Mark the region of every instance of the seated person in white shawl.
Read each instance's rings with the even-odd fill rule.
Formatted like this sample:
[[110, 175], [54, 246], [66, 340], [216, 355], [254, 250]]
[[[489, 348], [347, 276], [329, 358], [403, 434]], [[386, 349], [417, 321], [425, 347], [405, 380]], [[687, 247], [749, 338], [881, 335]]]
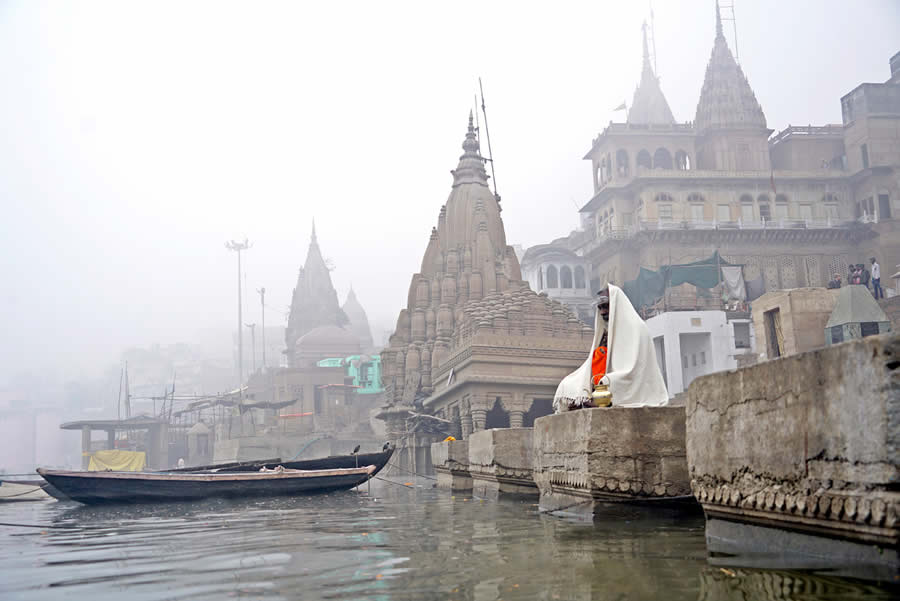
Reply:
[[662, 406], [668, 404], [668, 393], [656, 359], [654, 345], [647, 327], [621, 289], [611, 284], [598, 293], [598, 298], [594, 338], [587, 359], [578, 369], [566, 377], [559, 385], [554, 398], [554, 408], [557, 413], [596, 406], [591, 402], [595, 383], [608, 385], [613, 406], [627, 407]]

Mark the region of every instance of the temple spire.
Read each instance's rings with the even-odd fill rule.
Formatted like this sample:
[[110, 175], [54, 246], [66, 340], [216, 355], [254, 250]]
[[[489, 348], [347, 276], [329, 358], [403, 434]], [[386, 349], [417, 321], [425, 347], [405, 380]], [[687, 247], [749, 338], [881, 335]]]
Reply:
[[719, 2], [716, 0], [716, 39], [720, 38], [724, 38], [721, 16]]
[[648, 22], [644, 21], [642, 26], [643, 38], [643, 68], [646, 69], [650, 68], [649, 53], [647, 34], [647, 23]]
[[311, 245], [313, 245], [317, 244], [316, 230], [315, 225], [315, 221], [313, 217], [312, 224], [311, 241]]

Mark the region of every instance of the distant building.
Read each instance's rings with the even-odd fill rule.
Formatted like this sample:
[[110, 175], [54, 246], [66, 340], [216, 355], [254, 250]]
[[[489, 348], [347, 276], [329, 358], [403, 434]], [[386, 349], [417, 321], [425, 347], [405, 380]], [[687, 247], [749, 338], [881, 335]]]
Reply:
[[545, 293], [548, 297], [565, 305], [584, 323], [593, 326], [594, 322], [594, 293], [591, 289], [589, 279], [591, 270], [589, 262], [561, 244], [553, 243], [531, 247], [524, 252], [521, 262], [523, 276], [533, 291], [540, 293]]

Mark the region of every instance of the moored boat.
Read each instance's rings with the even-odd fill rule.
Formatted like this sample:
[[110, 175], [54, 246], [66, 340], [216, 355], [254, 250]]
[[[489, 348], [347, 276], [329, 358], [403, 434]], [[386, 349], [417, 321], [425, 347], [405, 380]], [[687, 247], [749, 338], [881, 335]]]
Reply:
[[295, 460], [283, 461], [279, 459], [269, 459], [257, 461], [225, 463], [194, 467], [177, 468], [169, 471], [183, 473], [204, 471], [227, 472], [240, 472], [257, 471], [262, 468], [272, 469], [280, 465], [286, 469], [303, 470], [343, 469], [374, 464], [376, 468], [372, 474], [372, 478], [386, 466], [394, 451], [394, 446], [390, 443], [386, 443], [382, 451], [373, 453], [352, 454], [333, 456], [315, 459]]
[[248, 472], [91, 472], [39, 469], [37, 473], [71, 499], [87, 504], [118, 503], [142, 503], [196, 500], [217, 497], [233, 498], [301, 495], [348, 489], [367, 481], [376, 469], [372, 464], [356, 468], [320, 470], [302, 470], [282, 469]]

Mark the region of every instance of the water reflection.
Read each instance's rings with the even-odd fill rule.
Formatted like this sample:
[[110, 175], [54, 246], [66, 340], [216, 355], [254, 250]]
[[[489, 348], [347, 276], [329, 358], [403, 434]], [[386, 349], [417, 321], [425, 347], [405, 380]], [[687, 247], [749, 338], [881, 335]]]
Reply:
[[[62, 503], [43, 503], [15, 508], [0, 506], [0, 521], [54, 525], [47, 529], [0, 527], [0, 598], [49, 599], [66, 592], [74, 598], [111, 599], [220, 599], [224, 597], [279, 599], [462, 600], [535, 599], [551, 601], [573, 599], [624, 599], [721, 600], [762, 598], [806, 600], [888, 596], [886, 589], [837, 578], [790, 572], [720, 568], [707, 564], [702, 516], [610, 506], [604, 518], [591, 524], [540, 515], [533, 501], [487, 502], [431, 489], [429, 480], [412, 489], [383, 483], [373, 486], [371, 494], [350, 492], [294, 499], [266, 499], [143, 506], [91, 507]], [[789, 591], [780, 597], [770, 591]]]

